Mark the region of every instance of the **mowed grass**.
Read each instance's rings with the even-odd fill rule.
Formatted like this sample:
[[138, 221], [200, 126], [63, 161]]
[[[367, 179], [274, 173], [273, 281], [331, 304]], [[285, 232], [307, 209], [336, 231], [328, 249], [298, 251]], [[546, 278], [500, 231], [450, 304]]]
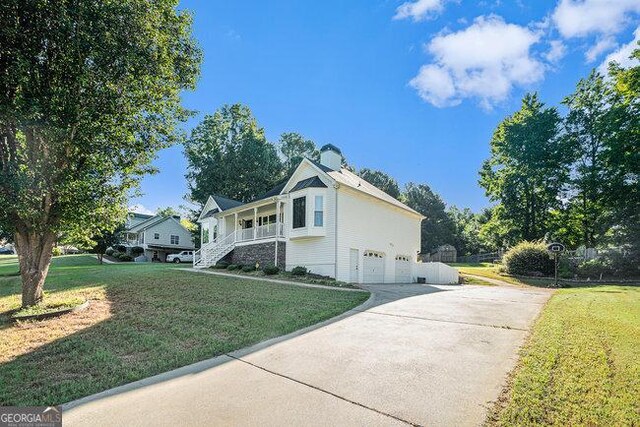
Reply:
[[528, 278], [511, 276], [499, 272], [500, 265], [489, 263], [453, 263], [455, 264], [448, 264], [458, 269], [461, 275], [465, 276], [469, 279], [474, 279], [467, 276], [470, 275], [478, 276], [502, 281], [513, 285], [534, 286], [549, 286], [554, 283], [553, 279], [547, 278]]
[[510, 381], [510, 387], [487, 424], [510, 426], [569, 426], [573, 425], [608, 426], [627, 426], [640, 425], [640, 287], [602, 286], [559, 289], [548, 303], [534, 327], [530, 339], [521, 351], [521, 359]]
[[[299, 287], [237, 278], [225, 278], [176, 270], [171, 264], [137, 264], [99, 265], [93, 256], [81, 255], [55, 258], [45, 286], [49, 300], [79, 297], [92, 301], [87, 310], [47, 320], [10, 323], [6, 317], [0, 317], [0, 405], [50, 405], [63, 403], [107, 389], [228, 352], [311, 325], [339, 314], [365, 301], [369, 293]], [[20, 281], [15, 257], [1, 257], [0, 262], [0, 314], [20, 306]]]

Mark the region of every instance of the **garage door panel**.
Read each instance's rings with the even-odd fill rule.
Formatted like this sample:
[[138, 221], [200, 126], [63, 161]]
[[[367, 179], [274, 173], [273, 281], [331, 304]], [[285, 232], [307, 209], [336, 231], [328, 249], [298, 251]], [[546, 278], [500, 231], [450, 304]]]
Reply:
[[396, 256], [395, 263], [395, 283], [411, 283], [411, 262], [409, 261], [409, 257], [405, 256]]
[[384, 283], [384, 256], [381, 252], [371, 251], [364, 251], [363, 274], [363, 283]]

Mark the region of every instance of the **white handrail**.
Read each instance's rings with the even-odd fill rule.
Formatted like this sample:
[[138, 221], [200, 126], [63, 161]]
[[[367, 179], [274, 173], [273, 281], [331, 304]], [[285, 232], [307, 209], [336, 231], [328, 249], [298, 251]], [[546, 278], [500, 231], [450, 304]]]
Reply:
[[198, 263], [203, 262], [206, 264], [210, 254], [212, 252], [217, 248], [227, 245], [235, 243], [235, 235], [236, 234], [232, 233], [224, 237], [218, 236], [213, 240], [203, 245], [198, 251], [194, 252], [193, 263], [194, 268]]

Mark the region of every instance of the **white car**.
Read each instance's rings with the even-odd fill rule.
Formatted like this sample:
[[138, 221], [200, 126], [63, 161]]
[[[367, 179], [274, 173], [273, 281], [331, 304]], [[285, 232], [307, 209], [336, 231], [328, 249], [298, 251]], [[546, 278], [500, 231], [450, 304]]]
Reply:
[[167, 255], [166, 260], [166, 262], [180, 263], [183, 262], [193, 262], [193, 251], [183, 251], [179, 253]]

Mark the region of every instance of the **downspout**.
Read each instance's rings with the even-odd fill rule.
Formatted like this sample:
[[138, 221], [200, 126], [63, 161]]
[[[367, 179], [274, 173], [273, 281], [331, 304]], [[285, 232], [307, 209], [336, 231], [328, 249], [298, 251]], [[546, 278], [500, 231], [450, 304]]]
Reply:
[[338, 271], [338, 192], [340, 185], [337, 183], [334, 184], [335, 194], [335, 204], [334, 227], [334, 277], [337, 281]]

